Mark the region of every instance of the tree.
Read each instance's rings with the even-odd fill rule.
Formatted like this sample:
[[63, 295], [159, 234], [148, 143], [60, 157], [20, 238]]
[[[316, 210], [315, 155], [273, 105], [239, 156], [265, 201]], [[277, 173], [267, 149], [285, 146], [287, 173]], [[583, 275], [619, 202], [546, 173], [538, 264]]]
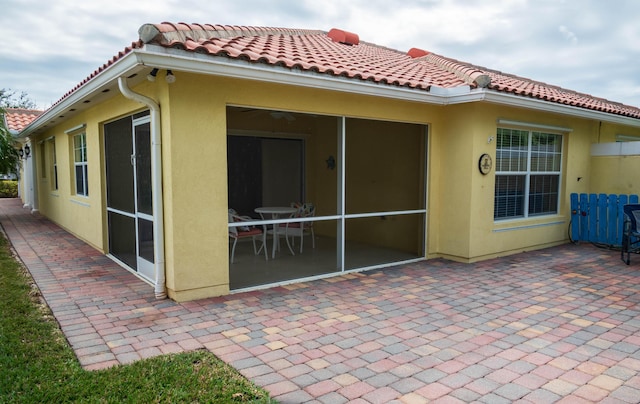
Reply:
[[13, 108], [32, 109], [36, 109], [36, 103], [31, 99], [29, 97], [27, 93], [23, 91], [18, 94], [15, 90], [2, 88], [0, 91], [0, 108]]
[[15, 141], [5, 125], [4, 115], [5, 111], [0, 106], [0, 173], [8, 174], [12, 173], [18, 175], [19, 167], [21, 161], [15, 146], [14, 148]]

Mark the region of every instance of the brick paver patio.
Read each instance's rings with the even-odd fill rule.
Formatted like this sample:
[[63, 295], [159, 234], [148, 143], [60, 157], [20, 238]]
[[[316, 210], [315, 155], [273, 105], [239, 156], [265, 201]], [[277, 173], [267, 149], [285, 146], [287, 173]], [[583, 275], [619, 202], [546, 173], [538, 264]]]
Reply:
[[640, 256], [629, 266], [623, 264], [617, 252], [601, 249], [588, 244], [569, 245], [471, 264], [459, 264], [440, 259], [260, 291], [182, 303], [155, 299], [152, 288], [93, 249], [38, 214], [31, 214], [16, 200], [0, 200], [0, 221], [18, 254], [32, 274], [84, 369], [99, 369], [167, 353], [206, 348], [269, 391], [280, 403], [422, 403], [429, 402], [638, 403], [640, 394]]

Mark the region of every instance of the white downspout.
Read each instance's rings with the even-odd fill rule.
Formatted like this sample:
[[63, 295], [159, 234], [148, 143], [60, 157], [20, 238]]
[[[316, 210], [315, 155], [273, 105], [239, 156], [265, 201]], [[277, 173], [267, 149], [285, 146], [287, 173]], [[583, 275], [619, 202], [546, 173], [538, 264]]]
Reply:
[[22, 159], [23, 171], [23, 178], [22, 176], [24, 192], [23, 204], [23, 208], [27, 208], [31, 209], [31, 181], [32, 181], [29, 163], [27, 159]]
[[163, 299], [167, 297], [166, 288], [164, 248], [164, 228], [163, 207], [162, 184], [161, 133], [160, 110], [159, 104], [150, 98], [138, 93], [133, 92], [128, 86], [125, 77], [119, 77], [118, 82], [119, 88], [122, 94], [127, 98], [145, 105], [151, 110], [151, 156], [153, 208], [154, 226], [153, 225], [154, 238], [155, 295], [157, 299]]
[[38, 200], [38, 183], [36, 159], [37, 159], [37, 145], [32, 141], [30, 141], [30, 156], [28, 156], [27, 161], [29, 165], [31, 173], [31, 195], [30, 199], [31, 207], [31, 213], [35, 213], [39, 211]]

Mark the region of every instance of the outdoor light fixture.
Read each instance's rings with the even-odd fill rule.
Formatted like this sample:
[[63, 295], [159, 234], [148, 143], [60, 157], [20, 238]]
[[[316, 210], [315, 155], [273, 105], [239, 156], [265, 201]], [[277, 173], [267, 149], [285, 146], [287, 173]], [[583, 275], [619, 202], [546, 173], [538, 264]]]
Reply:
[[154, 82], [159, 69], [157, 68], [153, 68], [151, 72], [147, 75], [147, 79], [152, 82]]
[[[147, 80], [154, 82], [160, 69], [158, 68], [153, 68], [149, 74], [147, 76]], [[176, 79], [174, 75], [171, 70], [167, 70], [166, 73], [165, 79], [167, 83], [174, 83]]]
[[332, 170], [335, 169], [336, 163], [334, 156], [330, 155], [326, 161], [327, 165], [327, 168]]
[[25, 159], [29, 157], [30, 153], [30, 146], [26, 145], [22, 148], [16, 151], [21, 159]]
[[175, 82], [176, 79], [171, 70], [167, 70], [166, 76], [165, 78], [166, 82], [170, 84]]

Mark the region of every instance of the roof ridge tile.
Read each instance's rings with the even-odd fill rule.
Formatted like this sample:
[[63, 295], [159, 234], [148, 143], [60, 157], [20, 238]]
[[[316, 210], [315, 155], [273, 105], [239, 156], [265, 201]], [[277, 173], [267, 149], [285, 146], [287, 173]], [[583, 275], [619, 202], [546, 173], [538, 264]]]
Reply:
[[164, 22], [159, 24], [143, 24], [138, 31], [141, 40], [145, 43], [150, 43], [154, 42], [163, 45], [177, 41], [183, 41], [188, 38], [194, 40], [220, 38], [228, 38], [248, 36], [261, 36], [308, 35], [322, 33], [324, 31], [313, 30], [270, 27], [240, 26], [200, 24], [193, 24]]
[[471, 86], [484, 88], [490, 85], [491, 81], [491, 77], [484, 72], [483, 70], [476, 66], [434, 54], [430, 53], [423, 58], [441, 67], [454, 74]]

